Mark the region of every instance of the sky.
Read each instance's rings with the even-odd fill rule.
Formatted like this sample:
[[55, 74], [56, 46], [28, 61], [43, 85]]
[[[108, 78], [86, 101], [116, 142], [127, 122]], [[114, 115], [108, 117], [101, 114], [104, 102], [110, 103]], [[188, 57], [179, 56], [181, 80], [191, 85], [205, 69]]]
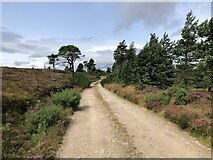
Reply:
[[[5, 66], [23, 68], [42, 68], [49, 66], [47, 56], [53, 53], [57, 53], [60, 47], [66, 45], [74, 45], [78, 47], [85, 56], [76, 62], [76, 67], [79, 63], [91, 58], [95, 59], [96, 67], [101, 69], [105, 69], [113, 64], [113, 52], [120, 41], [125, 40], [129, 44], [133, 41], [138, 52], [142, 49], [146, 42], [148, 42], [151, 33], [156, 33], [160, 40], [165, 31], [167, 32], [172, 40], [176, 40], [180, 38], [181, 34], [181, 29], [184, 25], [186, 15], [191, 9], [200, 23], [211, 17], [211, 2], [128, 2], [70, 2], [24, 2], [20, 3], [10, 2], [11, 3], [1, 2], [2, 14], [2, 22], [0, 25], [0, 29], [2, 37], [2, 42], [0, 48], [2, 55], [2, 65]], [[55, 68], [62, 69], [65, 67], [60, 64]]]

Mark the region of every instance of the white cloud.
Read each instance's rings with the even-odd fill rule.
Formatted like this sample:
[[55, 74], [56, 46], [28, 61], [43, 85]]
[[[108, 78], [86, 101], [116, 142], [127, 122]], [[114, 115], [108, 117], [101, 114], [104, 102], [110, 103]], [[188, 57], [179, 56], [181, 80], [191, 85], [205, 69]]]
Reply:
[[1, 27], [2, 33], [2, 44], [0, 50], [2, 50], [2, 59], [3, 57], [2, 62], [4, 66], [21, 67], [30, 67], [34, 66], [37, 68], [43, 68], [46, 63], [48, 62], [47, 55], [54, 53], [57, 53], [58, 49], [63, 45], [74, 44], [74, 45], [79, 44], [87, 45], [93, 43], [93, 38], [91, 37], [84, 37], [72, 39], [54, 38], [48, 38], [36, 40], [31, 40], [25, 39], [25, 37], [16, 33], [14, 33], [5, 28]]
[[139, 22], [143, 22], [144, 25], [148, 27], [157, 27], [169, 25], [171, 21], [171, 19], [175, 13], [176, 7], [176, 3], [160, 2], [161, 3], [145, 2], [136, 2], [134, 3], [118, 3], [117, 7], [118, 9], [118, 13], [120, 16], [120, 22], [117, 24], [116, 31], [120, 31], [125, 29], [129, 29], [132, 25]]

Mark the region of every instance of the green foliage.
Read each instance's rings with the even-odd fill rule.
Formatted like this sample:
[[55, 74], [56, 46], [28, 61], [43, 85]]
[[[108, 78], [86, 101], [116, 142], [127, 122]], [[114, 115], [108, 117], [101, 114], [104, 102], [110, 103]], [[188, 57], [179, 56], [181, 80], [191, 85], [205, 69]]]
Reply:
[[6, 124], [1, 126], [0, 129], [0, 131], [4, 134], [10, 131], [10, 128], [11, 124], [10, 123], [6, 123]]
[[173, 104], [179, 105], [183, 105], [187, 104], [187, 100], [186, 99], [187, 93], [188, 93], [186, 89], [182, 88], [179, 88], [176, 92], [174, 99]]
[[156, 101], [160, 102], [162, 100], [163, 96], [164, 96], [162, 92], [154, 94], [152, 94], [145, 97], [145, 101], [146, 103], [152, 101]]
[[193, 14], [191, 10], [187, 15], [184, 27], [182, 30], [181, 35], [182, 36], [180, 40], [177, 41], [175, 52], [175, 57], [177, 65], [177, 71], [176, 69], [177, 77], [180, 77], [183, 81], [183, 83], [187, 85], [191, 85], [194, 80], [194, 74], [193, 70], [195, 63], [193, 62], [198, 62], [198, 58], [196, 57], [197, 39], [198, 35], [197, 34], [197, 30], [198, 20], [194, 19], [196, 18]]
[[87, 76], [83, 74], [76, 74], [75, 76], [71, 78], [71, 83], [73, 83], [73, 84], [78, 86], [84, 89], [84, 88], [88, 88], [92, 82], [92, 80]]
[[54, 103], [54, 104], [59, 105], [65, 107], [69, 107], [75, 109], [77, 108], [80, 102], [81, 97], [80, 96], [79, 92], [73, 89], [66, 89], [56, 93], [51, 94], [51, 98]]
[[58, 56], [64, 59], [65, 61], [65, 62], [69, 64], [69, 68], [71, 71], [74, 77], [74, 64], [77, 58], [78, 59], [79, 59], [81, 54], [81, 52], [79, 48], [73, 45], [66, 45], [68, 46], [64, 46], [60, 47], [59, 51]]
[[95, 64], [93, 59], [91, 58], [87, 64], [87, 71], [88, 73], [92, 73], [96, 71], [96, 67], [94, 66], [97, 64]]
[[114, 57], [115, 63], [113, 64], [111, 76], [114, 83], [120, 83], [125, 85], [129, 85], [134, 84], [141, 88], [144, 88], [148, 86], [156, 86], [160, 88], [166, 88], [172, 86], [174, 83], [182, 88], [188, 88], [194, 86], [200, 88], [206, 88], [210, 91], [212, 86], [213, 72], [212, 74], [213, 69], [211, 64], [213, 63], [213, 54], [212, 50], [213, 42], [212, 37], [213, 25], [213, 18], [207, 20], [202, 23], [198, 25], [198, 21], [191, 11], [186, 16], [185, 24], [181, 32], [181, 37], [178, 41], [174, 42], [170, 41], [170, 39], [167, 33], [165, 33], [160, 41], [156, 34], [152, 34], [149, 40], [138, 54], [136, 54], [136, 50], [134, 46], [134, 43], [130, 44], [129, 49], [126, 44], [125, 40], [119, 43], [114, 53]]
[[49, 60], [49, 64], [52, 64], [53, 65], [53, 69], [55, 69], [55, 64], [58, 59], [58, 55], [52, 54], [47, 56]]
[[53, 105], [48, 107], [42, 108], [40, 110], [29, 113], [26, 117], [26, 119], [25, 121], [27, 129], [32, 133], [45, 132], [47, 128], [56, 123], [62, 111], [62, 109], [61, 107], [56, 105]]
[[125, 54], [127, 50], [127, 46], [125, 40], [123, 40], [123, 41], [119, 43], [119, 46], [118, 44], [116, 51], [115, 49], [114, 54], [115, 64], [119, 66], [120, 65], [125, 61]]
[[173, 85], [173, 80], [174, 74], [173, 69], [172, 60], [170, 56], [170, 51], [168, 51], [171, 47], [171, 45], [168, 38], [165, 34], [163, 39], [159, 42], [158, 38], [155, 34], [151, 34], [150, 40], [149, 41], [140, 52], [137, 57], [137, 73], [139, 73], [139, 77], [138, 83], [143, 85], [144, 84], [155, 86], [162, 88]]
[[170, 87], [166, 90], [166, 94], [170, 97], [174, 96], [174, 95], [178, 89], [177, 87], [173, 86], [174, 87]]
[[107, 67], [106, 74], [110, 74], [112, 71], [110, 67]]
[[83, 72], [84, 70], [83, 69], [84, 67], [82, 63], [79, 63], [78, 68], [77, 66], [76, 72]]
[[167, 92], [159, 92], [161, 93], [152, 94], [145, 97], [145, 101], [146, 103], [153, 102], [160, 102], [157, 104], [163, 104], [164, 106], [169, 104], [171, 99], [171, 97], [168, 93], [167, 95]]
[[107, 77], [101, 80], [101, 82], [100, 82], [102, 86], [105, 86], [105, 84], [108, 84], [112, 82], [112, 78], [109, 76], [107, 76]]
[[135, 78], [136, 68], [136, 49], [133, 42], [131, 43], [128, 49], [127, 50], [127, 46], [125, 40], [121, 42], [120, 42], [117, 48], [114, 52], [114, 56], [115, 62], [113, 66], [113, 71], [111, 75], [116, 83], [117, 82], [127, 85], [134, 84], [137, 80], [137, 78]]
[[200, 38], [200, 40], [197, 44], [197, 50], [196, 54], [197, 58], [199, 58], [200, 61], [201, 62], [196, 65], [196, 76], [194, 77], [198, 78], [198, 83], [200, 83], [195, 85], [199, 87], [207, 87], [209, 91], [211, 90], [213, 83], [212, 81], [213, 77], [213, 66], [212, 68], [213, 60], [213, 51], [212, 53], [213, 47], [213, 38], [212, 40], [213, 34], [213, 18], [209, 19], [211, 20], [207, 20], [202, 23], [198, 26], [198, 34]]
[[145, 97], [145, 101], [146, 103], [153, 102], [160, 102], [159, 104], [167, 105], [172, 102], [173, 104], [180, 105], [184, 105], [188, 103], [187, 97], [188, 91], [186, 89], [182, 88], [175, 87], [171, 87], [169, 88], [165, 91], [158, 93], [149, 95]]

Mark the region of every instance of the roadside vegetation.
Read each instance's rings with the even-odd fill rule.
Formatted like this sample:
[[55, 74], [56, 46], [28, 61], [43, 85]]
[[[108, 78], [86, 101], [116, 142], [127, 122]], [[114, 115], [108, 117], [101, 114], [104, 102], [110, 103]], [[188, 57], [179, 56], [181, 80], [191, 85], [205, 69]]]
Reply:
[[3, 83], [2, 90], [3, 91], [2, 98], [2, 123], [1, 127], [2, 137], [2, 156], [5, 158], [16, 158], [45, 157], [47, 158], [54, 157], [63, 139], [63, 137], [70, 122], [70, 119], [73, 113], [77, 108], [80, 102], [80, 93], [83, 89], [88, 87], [92, 81], [96, 79], [96, 76], [76, 73], [72, 78], [70, 72], [47, 69], [20, 69], [3, 67], [2, 70], [3, 71], [2, 76]]
[[212, 37], [213, 29], [213, 18], [200, 23], [193, 14], [191, 10], [187, 15], [185, 23], [181, 32], [181, 39], [172, 42], [166, 32], [160, 40], [155, 34], [152, 34], [149, 40], [138, 54], [133, 42], [127, 47], [125, 40], [119, 43], [116, 50], [114, 52], [114, 58], [115, 62], [112, 67], [112, 72], [108, 74], [106, 78], [101, 81], [102, 86], [124, 98], [155, 112], [176, 124], [182, 129], [188, 131], [203, 142], [210, 147], [211, 141], [211, 110], [212, 88], [212, 71], [213, 58], [212, 51], [213, 41]]

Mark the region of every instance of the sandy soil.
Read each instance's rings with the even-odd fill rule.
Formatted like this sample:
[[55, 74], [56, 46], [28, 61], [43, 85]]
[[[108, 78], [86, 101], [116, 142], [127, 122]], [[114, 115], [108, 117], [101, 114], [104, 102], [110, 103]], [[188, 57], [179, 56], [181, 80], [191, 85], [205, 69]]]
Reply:
[[66, 134], [62, 145], [57, 154], [58, 157], [63, 158], [111, 158], [109, 157], [118, 158], [136, 157], [149, 158], [211, 158], [211, 150], [201, 145], [194, 139], [188, 135], [188, 133], [181, 131], [178, 127], [144, 108], [140, 108], [136, 105], [117, 96], [105, 89], [98, 83], [91, 88], [83, 91], [79, 111], [74, 114], [69, 128]]

